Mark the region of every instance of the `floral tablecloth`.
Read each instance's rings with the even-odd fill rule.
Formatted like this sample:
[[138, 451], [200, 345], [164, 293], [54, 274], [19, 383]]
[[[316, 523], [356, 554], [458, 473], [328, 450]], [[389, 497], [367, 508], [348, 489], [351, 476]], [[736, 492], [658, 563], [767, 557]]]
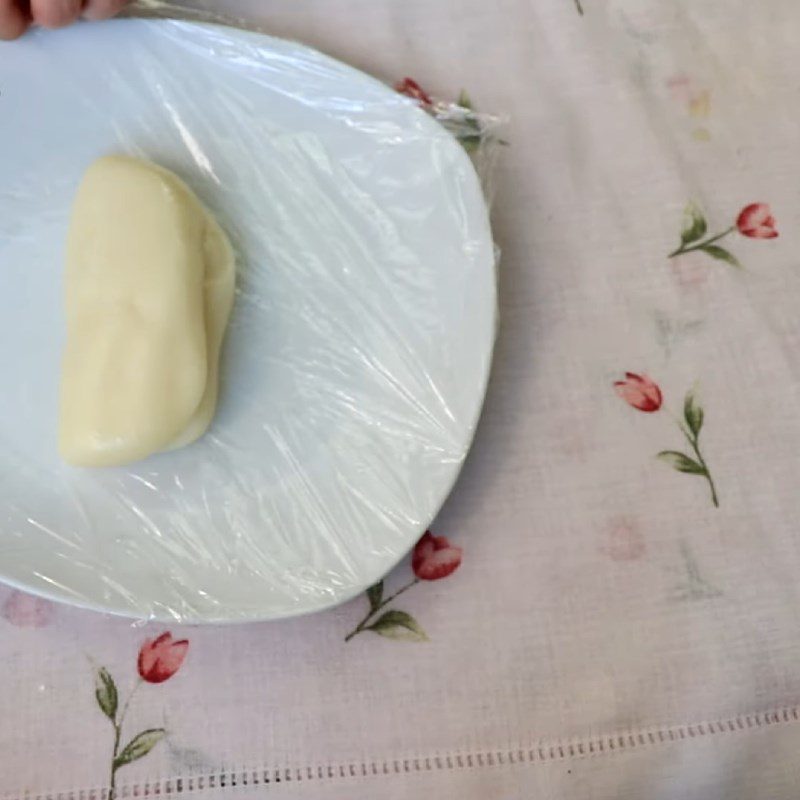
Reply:
[[674, 0], [668, 4], [640, 0], [436, 0], [312, 0], [294, 3], [229, 0], [206, 5], [259, 23], [277, 34], [303, 40], [416, 94], [455, 97], [465, 88], [477, 107], [511, 115], [496, 183], [495, 232], [503, 251], [500, 279], [502, 324], [486, 409], [473, 452], [454, 494], [411, 558], [365, 596], [331, 612], [282, 623], [195, 629], [139, 624], [50, 604], [4, 588], [0, 597], [0, 798], [102, 798], [114, 781], [117, 796], [356, 798], [426, 796], [464, 798], [790, 798], [800, 783], [800, 491], [800, 196], [796, 170], [800, 9], [793, 0]]

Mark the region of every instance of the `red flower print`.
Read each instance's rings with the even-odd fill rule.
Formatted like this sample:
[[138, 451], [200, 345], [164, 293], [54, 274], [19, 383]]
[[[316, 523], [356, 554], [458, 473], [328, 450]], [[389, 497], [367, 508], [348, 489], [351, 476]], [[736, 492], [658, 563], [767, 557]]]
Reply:
[[718, 243], [736, 231], [749, 238], [762, 239], [775, 239], [778, 235], [769, 205], [765, 203], [753, 203], [742, 209], [734, 223], [724, 230], [709, 237], [707, 221], [701, 209], [691, 202], [685, 207], [680, 245], [667, 256], [672, 258], [698, 250], [713, 258], [738, 268], [742, 266], [737, 257]]
[[417, 82], [410, 78], [406, 77], [395, 85], [395, 90], [399, 93], [416, 100], [420, 106], [426, 109], [431, 109], [433, 106], [433, 102], [430, 96]]
[[168, 734], [164, 727], [152, 727], [142, 730], [126, 742], [123, 736], [123, 726], [133, 697], [145, 683], [158, 684], [164, 682], [176, 673], [184, 661], [189, 645], [187, 640], [175, 641], [168, 631], [153, 639], [147, 640], [140, 649], [138, 657], [138, 671], [142, 680], [136, 683], [126, 700], [122, 702], [117, 684], [108, 669], [101, 666], [95, 672], [95, 695], [98, 707], [113, 728], [114, 736], [110, 767], [108, 790], [105, 794], [106, 800], [117, 800], [116, 786], [117, 774], [120, 769], [147, 756]]
[[408, 613], [397, 608], [386, 609], [400, 596], [421, 582], [437, 580], [448, 576], [456, 570], [462, 561], [462, 548], [451, 545], [446, 537], [432, 535], [428, 530], [417, 543], [412, 554], [412, 568], [415, 578], [387, 596], [384, 580], [380, 580], [366, 590], [369, 607], [365, 615], [355, 628], [346, 635], [344, 641], [348, 642], [363, 632], [368, 631], [389, 639], [419, 642], [429, 641], [427, 635], [417, 620]]
[[775, 227], [775, 220], [771, 213], [770, 206], [765, 203], [754, 203], [745, 207], [740, 213], [736, 221], [736, 226], [741, 234], [750, 238], [763, 239], [775, 238], [779, 235]]
[[[705, 478], [708, 483], [713, 505], [719, 508], [719, 502], [715, 485], [708, 466], [701, 451], [699, 439], [705, 418], [705, 413], [696, 396], [694, 390], [690, 390], [684, 397], [683, 420], [676, 419], [679, 428], [689, 445], [692, 455], [673, 450], [660, 451], [657, 455], [658, 459], [677, 471]], [[625, 380], [613, 384], [617, 394], [631, 406], [644, 412], [654, 412], [661, 408], [663, 400], [660, 388], [651, 379], [628, 372]]]
[[181, 666], [185, 658], [189, 644], [188, 640], [181, 640], [175, 641], [171, 633], [167, 632], [154, 639], [147, 640], [140, 649], [138, 660], [138, 670], [141, 678], [150, 683], [156, 684], [164, 682], [175, 674]]
[[415, 575], [421, 580], [437, 580], [448, 576], [454, 572], [460, 564], [462, 559], [462, 549], [451, 545], [445, 536], [434, 536], [427, 531], [414, 548], [412, 559], [412, 568]]
[[631, 406], [643, 412], [651, 413], [660, 410], [663, 400], [661, 391], [657, 384], [647, 377], [627, 372], [623, 381], [618, 381], [614, 385], [617, 394]]

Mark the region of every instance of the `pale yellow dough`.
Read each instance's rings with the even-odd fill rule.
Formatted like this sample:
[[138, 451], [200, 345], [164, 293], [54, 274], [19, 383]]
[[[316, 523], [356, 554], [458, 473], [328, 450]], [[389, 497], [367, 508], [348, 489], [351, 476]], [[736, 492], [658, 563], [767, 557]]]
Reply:
[[209, 212], [206, 212], [206, 227], [204, 245], [204, 254], [206, 267], [204, 285], [204, 302], [207, 351], [207, 379], [205, 391], [199, 405], [186, 427], [170, 445], [168, 449], [176, 449], [190, 444], [206, 432], [215, 414], [218, 394], [218, 375], [220, 352], [234, 300], [235, 288], [235, 257], [227, 235]]
[[125, 157], [103, 158], [90, 167], [76, 197], [67, 248], [66, 289], [67, 342], [62, 367], [59, 449], [64, 460], [79, 466], [111, 466], [133, 462], [160, 450], [182, 446], [198, 438], [209, 426], [216, 407], [218, 357], [233, 302], [235, 271], [233, 252], [225, 233], [188, 188], [174, 174], [149, 163]]

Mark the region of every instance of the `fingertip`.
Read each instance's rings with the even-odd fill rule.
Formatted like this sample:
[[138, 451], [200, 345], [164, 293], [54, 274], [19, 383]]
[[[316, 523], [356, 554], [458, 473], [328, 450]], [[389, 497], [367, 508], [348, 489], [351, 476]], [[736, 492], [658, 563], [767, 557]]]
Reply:
[[19, 38], [27, 29], [29, 25], [29, 21], [27, 17], [19, 8], [15, 3], [8, 4], [0, 2], [0, 40], [9, 41]]
[[116, 15], [128, 4], [128, 0], [88, 0], [85, 5], [82, 16], [87, 20], [98, 21], [108, 19]]
[[82, 4], [81, 0], [31, 0], [31, 13], [34, 21], [43, 27], [53, 29], [64, 27], [76, 21], [80, 14]]

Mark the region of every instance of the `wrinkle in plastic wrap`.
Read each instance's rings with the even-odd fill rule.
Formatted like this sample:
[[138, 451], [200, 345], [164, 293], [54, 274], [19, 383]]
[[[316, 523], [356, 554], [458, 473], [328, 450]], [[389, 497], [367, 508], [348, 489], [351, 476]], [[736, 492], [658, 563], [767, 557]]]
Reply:
[[[457, 106], [435, 105], [445, 126], [378, 82], [303, 46], [236, 29], [183, 20], [124, 20], [28, 36], [0, 66], [6, 118], [13, 121], [0, 132], [0, 148], [16, 158], [0, 165], [0, 308], [8, 332], [0, 344], [7, 389], [0, 400], [3, 474], [0, 577], [16, 585], [73, 603], [132, 616], [190, 622], [276, 618], [323, 608], [352, 597], [382, 576], [407, 552], [441, 506], [455, 479], [474, 435], [490, 366], [496, 310], [493, 250], [485, 198], [470, 159], [450, 131], [468, 130], [474, 156], [488, 176], [496, 149], [491, 119]], [[115, 469], [81, 470], [62, 464], [56, 453], [57, 395], [63, 328], [61, 297], [62, 249], [74, 190], [89, 162], [111, 152], [146, 158], [177, 172], [213, 211], [232, 238], [238, 257], [237, 297], [223, 354], [220, 405], [210, 432], [193, 446]]]

